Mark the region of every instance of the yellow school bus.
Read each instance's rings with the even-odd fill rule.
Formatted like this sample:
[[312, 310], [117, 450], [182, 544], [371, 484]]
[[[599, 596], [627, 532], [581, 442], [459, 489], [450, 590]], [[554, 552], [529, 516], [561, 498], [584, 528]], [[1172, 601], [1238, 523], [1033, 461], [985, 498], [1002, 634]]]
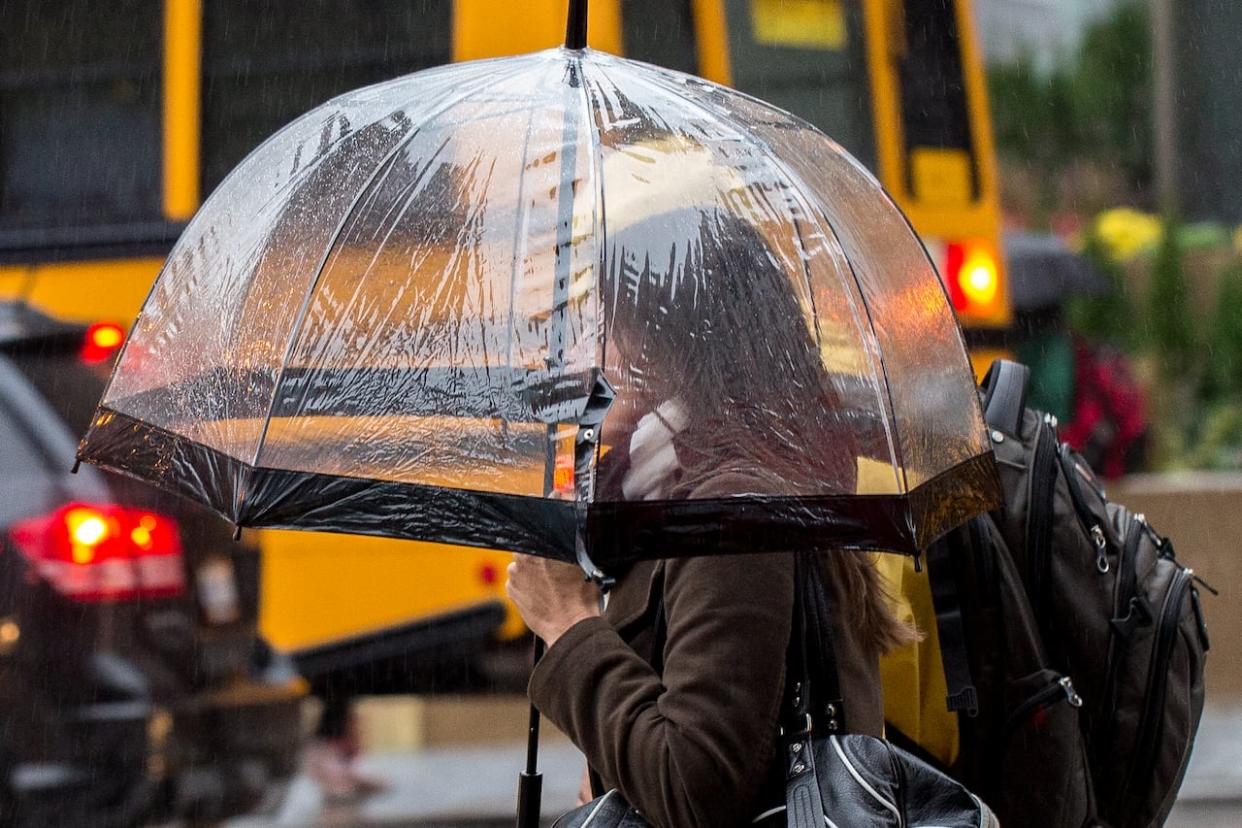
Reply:
[[[6, 0], [0, 7], [6, 49], [0, 50], [0, 296], [20, 296], [55, 315], [85, 321], [131, 322], [174, 239], [204, 198], [251, 148], [286, 122], [339, 92], [440, 63], [518, 53], [554, 46], [563, 40], [566, 0], [59, 0]], [[875, 172], [910, 218], [940, 267], [964, 326], [984, 343], [1011, 321], [999, 244], [1001, 218], [984, 79], [970, 0], [595, 0], [590, 5], [590, 45], [730, 84], [792, 110], [828, 132]], [[520, 622], [503, 601], [505, 554], [368, 538], [263, 532], [262, 627], [274, 644], [303, 653], [332, 654], [383, 629], [433, 630], [441, 643], [484, 625], [509, 638], [522, 633]], [[977, 365], [990, 356], [977, 348]]]

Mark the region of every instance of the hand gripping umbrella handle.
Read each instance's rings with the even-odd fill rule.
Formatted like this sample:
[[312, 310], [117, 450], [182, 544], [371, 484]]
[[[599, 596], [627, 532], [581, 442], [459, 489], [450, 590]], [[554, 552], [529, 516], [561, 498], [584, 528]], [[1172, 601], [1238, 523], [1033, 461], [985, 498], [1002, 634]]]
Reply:
[[[575, 441], [575, 496], [578, 519], [575, 544], [578, 561], [588, 579], [593, 580], [604, 593], [615, 583], [594, 564], [589, 555], [585, 538], [587, 507], [593, 496], [593, 461], [598, 446], [601, 424], [615, 397], [615, 390], [597, 368], [591, 394], [578, 423], [578, 431]], [[526, 766], [519, 779], [516, 828], [538, 828], [540, 822], [542, 777], [537, 768], [540, 724], [540, 714], [532, 703], [529, 714]], [[533, 646], [532, 670], [544, 653], [544, 642], [535, 636]]]

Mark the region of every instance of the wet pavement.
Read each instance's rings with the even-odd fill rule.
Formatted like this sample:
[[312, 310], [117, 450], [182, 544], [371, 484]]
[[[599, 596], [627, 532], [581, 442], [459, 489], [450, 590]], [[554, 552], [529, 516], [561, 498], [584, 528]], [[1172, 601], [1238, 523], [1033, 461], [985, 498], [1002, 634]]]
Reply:
[[[497, 746], [437, 748], [416, 752], [386, 753], [367, 756], [359, 765], [361, 771], [387, 781], [389, 790], [356, 803], [334, 803], [326, 801], [315, 784], [303, 774], [294, 783], [281, 810], [271, 819], [254, 818], [230, 822], [227, 828], [343, 828], [347, 826], [423, 826], [439, 828], [512, 825], [519, 772], [525, 764], [525, 746], [519, 742]], [[542, 746], [539, 766], [544, 775], [544, 814], [556, 815], [574, 806], [584, 763], [580, 753], [571, 745], [561, 742]]]
[[[278, 813], [269, 818], [250, 818], [229, 823], [228, 828], [321, 828], [421, 826], [425, 828], [487, 828], [512, 825], [517, 775], [524, 762], [524, 746], [517, 742], [498, 746], [433, 748], [416, 752], [377, 753], [364, 758], [360, 768], [389, 782], [389, 790], [357, 803], [326, 803], [315, 785], [304, 775], [296, 780]], [[1242, 825], [1242, 705], [1207, 710], [1179, 802], [1167, 824], [1171, 828], [1200, 828]], [[544, 776], [544, 813], [551, 817], [573, 806], [583, 765], [581, 756], [572, 746], [560, 741], [544, 746], [540, 763]]]
[[1171, 828], [1223, 828], [1227, 826], [1242, 826], [1242, 704], [1210, 707], [1205, 712], [1180, 798], [1167, 824]]

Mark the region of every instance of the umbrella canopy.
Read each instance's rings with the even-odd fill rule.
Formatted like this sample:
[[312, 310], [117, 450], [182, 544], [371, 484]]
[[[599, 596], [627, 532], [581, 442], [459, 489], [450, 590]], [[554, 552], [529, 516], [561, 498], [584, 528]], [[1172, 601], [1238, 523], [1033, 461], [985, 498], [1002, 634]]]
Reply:
[[906, 220], [866, 170], [823, 134], [785, 111], [701, 79], [583, 49], [556, 49], [530, 55], [436, 68], [346, 94], [298, 119], [262, 144], [220, 186], [185, 230], [152, 289], [80, 451], [81, 459], [151, 481], [205, 502], [238, 525], [352, 532], [504, 548], [606, 566], [637, 558], [814, 546], [915, 551], [996, 501], [995, 472], [961, 334], [937, 274]]

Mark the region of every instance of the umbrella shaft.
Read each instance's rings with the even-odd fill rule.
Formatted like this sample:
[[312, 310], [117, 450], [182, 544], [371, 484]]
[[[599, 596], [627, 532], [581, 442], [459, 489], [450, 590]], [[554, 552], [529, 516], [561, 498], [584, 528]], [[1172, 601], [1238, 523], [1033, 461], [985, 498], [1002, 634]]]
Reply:
[[542, 778], [540, 774], [530, 774], [524, 773], [520, 775], [516, 828], [539, 828], [541, 813]]
[[[538, 828], [540, 823], [542, 790], [542, 776], [537, 770], [540, 723], [540, 714], [533, 704], [530, 705], [529, 716], [526, 770], [520, 774], [516, 820], [516, 828]], [[545, 646], [543, 641], [536, 636], [533, 641], [532, 654], [532, 666], [537, 665], [544, 652]]]
[[573, 49], [584, 49], [587, 44], [587, 14], [588, 0], [570, 0], [566, 31], [566, 48]]
[[[529, 710], [527, 751], [525, 775], [537, 775], [538, 752], [540, 729], [540, 714], [532, 703]], [[545, 643], [536, 636], [532, 648], [532, 667], [537, 665], [545, 650]]]

